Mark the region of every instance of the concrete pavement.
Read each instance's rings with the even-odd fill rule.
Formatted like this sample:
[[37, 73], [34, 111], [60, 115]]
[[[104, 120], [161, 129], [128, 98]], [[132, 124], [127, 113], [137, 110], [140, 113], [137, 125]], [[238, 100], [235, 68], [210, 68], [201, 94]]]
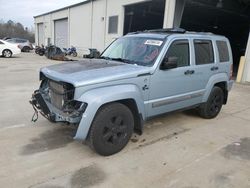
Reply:
[[38, 122], [32, 124], [31, 119], [33, 111], [28, 101], [32, 93], [38, 86], [38, 72], [40, 67], [58, 63], [33, 54], [22, 54], [17, 57], [9, 59], [0, 58], [0, 152], [0, 187], [23, 187], [46, 188], [109, 187], [155, 187], [178, 188], [250, 188], [250, 86], [235, 84], [229, 98], [228, 104], [224, 106], [221, 113], [215, 120], [205, 120], [196, 115], [193, 111], [164, 115], [151, 120], [145, 125], [145, 130], [142, 136], [134, 135], [127, 147], [118, 154], [108, 157], [103, 157], [96, 154], [87, 146], [72, 139], [75, 129], [66, 125], [52, 124], [40, 116]]

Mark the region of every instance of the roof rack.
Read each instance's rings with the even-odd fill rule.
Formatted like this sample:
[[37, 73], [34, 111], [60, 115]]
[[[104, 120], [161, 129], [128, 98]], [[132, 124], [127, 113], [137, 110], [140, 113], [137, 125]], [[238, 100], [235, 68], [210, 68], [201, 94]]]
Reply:
[[156, 33], [182, 33], [182, 34], [186, 33], [186, 30], [181, 28], [165, 28], [163, 29], [158, 29], [150, 30], [146, 30], [143, 32]]
[[126, 34], [129, 35], [138, 34], [143, 33], [163, 33], [161, 34], [166, 33], [178, 33], [182, 34], [186, 33], [186, 30], [181, 28], [163, 28], [165, 29], [161, 29], [147, 30], [142, 31], [130, 32]]

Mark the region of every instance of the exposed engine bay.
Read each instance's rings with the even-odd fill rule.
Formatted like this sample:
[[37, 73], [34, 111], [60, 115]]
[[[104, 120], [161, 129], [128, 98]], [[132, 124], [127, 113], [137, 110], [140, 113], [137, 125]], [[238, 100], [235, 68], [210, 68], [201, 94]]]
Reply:
[[68, 83], [54, 81], [43, 76], [39, 90], [35, 91], [30, 102], [33, 106], [36, 115], [38, 115], [37, 111], [38, 112], [48, 119], [53, 122], [58, 122], [79, 123], [82, 115], [88, 104], [74, 100], [74, 95], [75, 89], [73, 85]]

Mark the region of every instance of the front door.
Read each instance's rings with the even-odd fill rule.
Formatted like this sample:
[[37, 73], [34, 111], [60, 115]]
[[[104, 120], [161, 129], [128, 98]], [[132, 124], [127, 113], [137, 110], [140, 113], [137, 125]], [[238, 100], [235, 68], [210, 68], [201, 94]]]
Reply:
[[161, 68], [158, 68], [155, 73], [151, 76], [150, 87], [149, 101], [146, 102], [149, 117], [152, 116], [183, 108], [199, 103], [201, 100], [202, 95], [204, 91], [203, 90], [199, 90], [196, 86], [199, 81], [195, 75], [193, 58], [193, 53], [191, 47], [191, 42], [187, 39], [174, 39], [171, 44], [167, 51], [164, 59], [177, 58], [177, 68], [174, 68], [165, 70], [161, 70]]

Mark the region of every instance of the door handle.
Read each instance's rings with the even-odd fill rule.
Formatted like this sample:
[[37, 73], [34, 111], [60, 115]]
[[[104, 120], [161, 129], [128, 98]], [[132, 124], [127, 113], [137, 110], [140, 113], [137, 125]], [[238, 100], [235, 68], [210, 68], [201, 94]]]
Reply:
[[211, 67], [211, 71], [215, 71], [219, 69], [219, 67], [215, 66], [213, 67]]
[[190, 75], [195, 73], [195, 71], [193, 70], [188, 70], [183, 73], [186, 75]]

